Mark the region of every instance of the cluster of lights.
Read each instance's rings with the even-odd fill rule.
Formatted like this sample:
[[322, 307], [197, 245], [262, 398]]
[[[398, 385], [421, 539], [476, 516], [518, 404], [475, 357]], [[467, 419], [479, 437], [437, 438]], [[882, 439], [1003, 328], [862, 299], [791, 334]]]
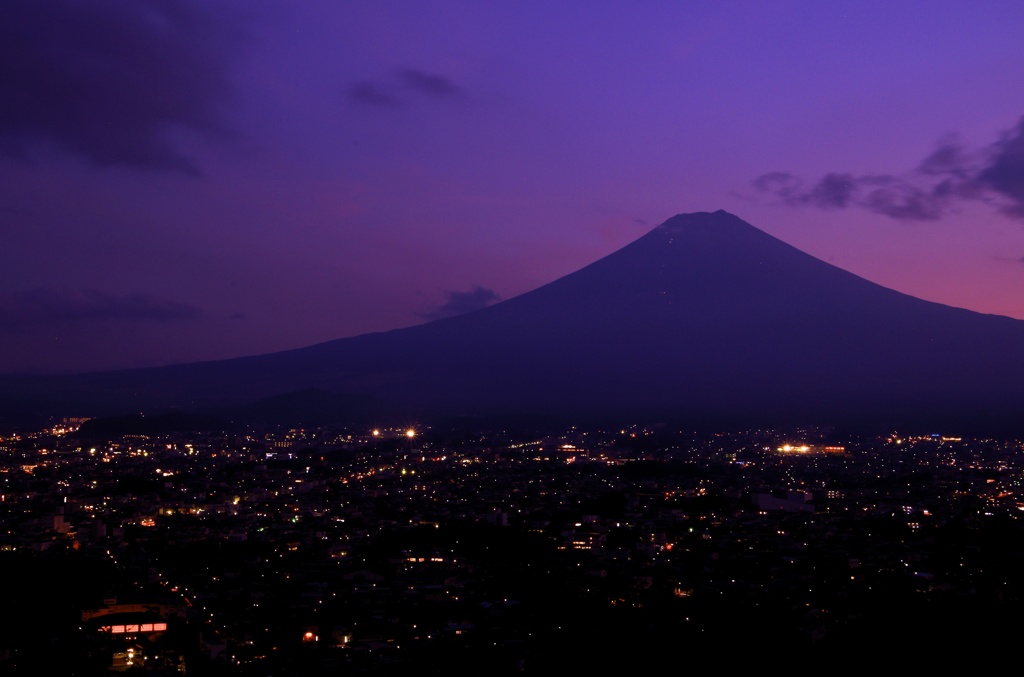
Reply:
[[[416, 436], [416, 432], [414, 428], [410, 428], [405, 430], [404, 434], [407, 438], [411, 439]], [[373, 429], [371, 433], [373, 437], [378, 438], [384, 435], [380, 429]]]
[[143, 633], [150, 632], [163, 632], [167, 630], [167, 624], [162, 621], [157, 623], [129, 624], [105, 626], [100, 626], [99, 631], [114, 634]]

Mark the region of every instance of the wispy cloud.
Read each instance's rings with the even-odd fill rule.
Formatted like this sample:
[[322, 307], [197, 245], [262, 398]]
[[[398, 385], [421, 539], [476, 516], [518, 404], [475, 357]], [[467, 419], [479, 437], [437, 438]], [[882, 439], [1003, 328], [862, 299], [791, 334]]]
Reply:
[[465, 97], [465, 90], [446, 76], [413, 68], [402, 68], [395, 71], [390, 78], [379, 81], [363, 80], [353, 84], [346, 89], [346, 95], [350, 102], [357, 105], [398, 108], [411, 104], [417, 98], [457, 100]]
[[0, 154], [22, 159], [31, 158], [40, 147], [58, 148], [101, 165], [116, 165], [200, 174], [196, 161], [177, 150], [167, 136], [169, 129], [182, 128], [209, 135], [226, 132], [219, 110], [232, 90], [227, 71], [227, 55], [237, 33], [208, 4], [181, 0], [88, 0], [4, 0], [0, 5]]
[[353, 85], [347, 89], [347, 95], [349, 100], [356, 104], [362, 105], [386, 107], [401, 107], [403, 103], [401, 99], [384, 88], [372, 82], [367, 81], [363, 81]]
[[966, 201], [985, 201], [1011, 217], [1024, 219], [1024, 117], [1017, 125], [988, 147], [970, 151], [950, 137], [940, 140], [933, 151], [913, 170], [901, 175], [883, 174], [857, 175], [832, 171], [810, 185], [789, 172], [769, 172], [754, 179], [753, 186], [760, 191], [771, 194], [788, 206], [811, 206], [823, 209], [841, 209], [856, 207], [904, 221], [927, 221], [939, 219], [957, 204]]
[[92, 289], [56, 288], [37, 288], [30, 290], [0, 295], [0, 329], [14, 330], [55, 323], [99, 321], [103, 320], [162, 321], [188, 320], [202, 316], [202, 310], [195, 306], [179, 303], [147, 294], [118, 294]]
[[446, 77], [410, 68], [398, 70], [397, 76], [408, 88], [416, 92], [437, 98], [457, 98], [463, 95], [463, 89]]
[[491, 289], [475, 285], [470, 291], [445, 291], [446, 302], [429, 312], [420, 315], [426, 319], [435, 320], [460, 315], [480, 309], [500, 300], [500, 296]]

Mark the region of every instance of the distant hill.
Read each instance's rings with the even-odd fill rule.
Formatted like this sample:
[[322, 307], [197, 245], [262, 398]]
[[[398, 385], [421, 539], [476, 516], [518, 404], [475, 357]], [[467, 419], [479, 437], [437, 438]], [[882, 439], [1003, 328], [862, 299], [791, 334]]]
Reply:
[[1019, 426], [1024, 406], [1024, 322], [928, 302], [879, 286], [801, 252], [726, 212], [679, 214], [622, 249], [578, 271], [528, 293], [478, 311], [409, 328], [342, 339], [285, 352], [213, 362], [73, 376], [0, 378], [0, 397], [10, 402], [75, 402], [96, 409], [136, 411], [153, 407], [195, 408], [234, 405], [310, 388], [349, 395], [356, 410], [364, 403], [415, 415], [489, 416], [494, 414], [668, 417], [728, 425], [816, 422], [936, 426]]

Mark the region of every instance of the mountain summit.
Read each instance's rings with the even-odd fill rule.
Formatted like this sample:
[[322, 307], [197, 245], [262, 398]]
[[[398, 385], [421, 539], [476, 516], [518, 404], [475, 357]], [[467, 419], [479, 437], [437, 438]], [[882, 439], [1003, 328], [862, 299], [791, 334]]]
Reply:
[[1010, 423], [1024, 407], [1024, 321], [982, 314], [917, 299], [880, 286], [803, 253], [724, 211], [677, 215], [634, 242], [595, 263], [526, 294], [468, 314], [389, 332], [364, 335], [274, 354], [162, 368], [49, 378], [7, 377], [0, 381], [2, 395], [89, 402], [110, 407], [187, 406], [249, 400], [308, 387], [367, 396], [399, 411], [421, 414], [575, 414], [676, 417], [720, 423], [869, 422], [888, 424]]

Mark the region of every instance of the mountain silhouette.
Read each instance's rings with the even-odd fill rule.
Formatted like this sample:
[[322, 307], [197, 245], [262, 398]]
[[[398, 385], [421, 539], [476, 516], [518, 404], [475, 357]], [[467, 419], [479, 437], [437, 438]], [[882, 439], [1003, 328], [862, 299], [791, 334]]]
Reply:
[[74, 403], [110, 410], [235, 404], [309, 388], [367, 398], [397, 412], [475, 416], [514, 414], [675, 417], [727, 424], [774, 424], [794, 422], [870, 422], [889, 425], [1013, 425], [1024, 408], [1024, 321], [979, 313], [921, 300], [877, 285], [803, 253], [724, 211], [677, 215], [634, 242], [584, 268], [530, 292], [471, 313], [408, 328], [341, 339], [295, 350], [223, 361], [83, 375], [40, 377], [10, 376], [0, 379], [0, 395], [8, 401]]

